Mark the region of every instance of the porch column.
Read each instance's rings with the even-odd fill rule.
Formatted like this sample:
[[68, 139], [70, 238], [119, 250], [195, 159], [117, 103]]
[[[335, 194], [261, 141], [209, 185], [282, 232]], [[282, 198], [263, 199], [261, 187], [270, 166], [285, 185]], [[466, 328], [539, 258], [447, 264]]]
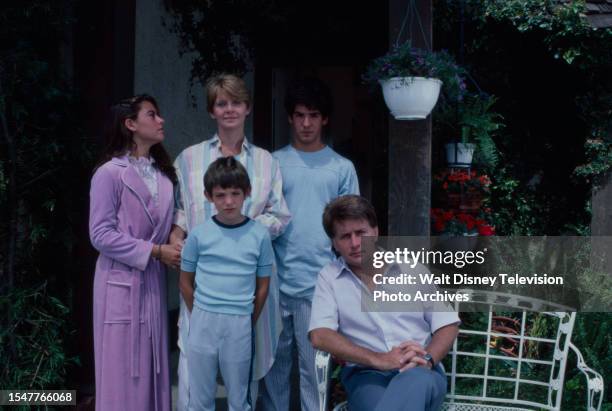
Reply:
[[[428, 236], [430, 232], [430, 222], [431, 152], [431, 118], [414, 121], [397, 121], [389, 114], [389, 160], [388, 235], [409, 235]], [[413, 46], [423, 48], [432, 47], [432, 0], [415, 0], [421, 25], [415, 15], [407, 22], [400, 43], [410, 38]], [[411, 1], [405, 0], [389, 0], [389, 47], [394, 45]], [[412, 20], [411, 28], [408, 24]]]

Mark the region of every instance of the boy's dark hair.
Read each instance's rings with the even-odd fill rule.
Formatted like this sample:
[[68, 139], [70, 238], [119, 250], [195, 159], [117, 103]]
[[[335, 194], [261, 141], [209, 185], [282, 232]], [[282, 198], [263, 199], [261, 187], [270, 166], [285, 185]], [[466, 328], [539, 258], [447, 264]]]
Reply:
[[319, 79], [314, 77], [303, 77], [295, 80], [290, 84], [286, 91], [284, 103], [285, 109], [288, 115], [292, 115], [297, 105], [303, 105], [312, 110], [317, 110], [321, 113], [323, 117], [327, 118], [332, 114], [333, 108], [333, 100], [329, 87]]
[[323, 215], [323, 226], [326, 233], [332, 240], [335, 234], [334, 227], [335, 222], [353, 219], [361, 220], [362, 219], [367, 220], [368, 224], [373, 228], [378, 227], [376, 213], [374, 208], [366, 198], [358, 195], [344, 195], [332, 200], [325, 208]]
[[213, 187], [220, 187], [224, 189], [229, 188], [241, 188], [246, 195], [250, 191], [251, 186], [248, 174], [243, 165], [233, 157], [229, 156], [219, 158], [210, 164], [204, 176], [204, 185], [206, 193], [212, 196]]

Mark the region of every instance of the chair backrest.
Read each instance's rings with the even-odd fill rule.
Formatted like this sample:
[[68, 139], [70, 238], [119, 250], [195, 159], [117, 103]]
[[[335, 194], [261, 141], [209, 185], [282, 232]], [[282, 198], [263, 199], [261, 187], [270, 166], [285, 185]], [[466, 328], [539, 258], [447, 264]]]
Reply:
[[571, 336], [575, 320], [575, 312], [565, 311], [566, 307], [531, 298], [493, 292], [476, 292], [469, 290], [461, 290], [470, 295], [470, 308], [479, 305], [478, 312], [463, 312], [467, 305], [456, 304], [455, 309], [461, 313], [462, 325], [451, 351], [444, 362], [449, 380], [447, 402], [472, 402], [496, 404], [513, 404], [554, 411], [560, 409], [564, 377]]

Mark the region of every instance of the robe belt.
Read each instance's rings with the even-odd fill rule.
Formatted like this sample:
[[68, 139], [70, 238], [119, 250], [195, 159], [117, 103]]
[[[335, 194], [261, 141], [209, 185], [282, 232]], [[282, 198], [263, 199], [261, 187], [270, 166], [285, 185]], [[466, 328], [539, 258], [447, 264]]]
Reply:
[[[145, 314], [145, 322], [148, 322], [149, 333], [152, 341], [152, 351], [155, 374], [160, 374], [160, 359], [159, 357], [161, 349], [161, 333], [160, 326], [161, 320], [164, 316], [161, 312], [160, 302], [161, 294], [159, 287], [158, 279], [153, 279], [150, 275], [143, 279], [147, 290], [148, 304], [146, 304], [145, 309], [149, 308]], [[164, 270], [163, 264], [159, 261], [151, 260], [148, 265], [154, 265], [156, 269], [152, 271], [161, 276]], [[158, 232], [159, 226], [157, 225], [150, 239], [153, 243], [158, 236]], [[154, 375], [154, 386], [156, 379]], [[155, 318], [156, 315], [161, 318]]]
[[[159, 301], [160, 289], [153, 290], [153, 287], [158, 288], [156, 282], [149, 279], [144, 279], [144, 287], [146, 288], [144, 305], [144, 319], [152, 344], [152, 352], [155, 371], [158, 375], [161, 371], [159, 355], [161, 348], [161, 332], [159, 319], [155, 317], [155, 312], [161, 314], [161, 309]], [[134, 276], [132, 277], [131, 294], [131, 377], [139, 377], [140, 337], [140, 301], [142, 272], [137, 270], [133, 270]], [[158, 299], [153, 297], [158, 295]]]
[[[160, 361], [159, 356], [161, 351], [160, 326], [160, 318], [156, 319], [155, 314], [157, 313], [163, 318], [160, 305], [160, 298], [161, 294], [159, 288], [158, 282], [151, 279], [151, 276], [145, 277], [144, 287], [146, 288], [145, 321], [149, 336], [151, 339], [154, 371], [153, 378], [153, 386], [155, 410], [159, 410], [161, 408], [158, 402], [158, 376], [160, 373]], [[158, 265], [158, 275], [163, 268], [160, 263], [153, 263]]]
[[131, 360], [131, 377], [139, 377], [140, 338], [140, 300], [141, 288], [140, 284], [142, 276], [142, 272], [133, 268], [132, 273], [131, 290], [130, 294], [131, 300], [131, 316], [130, 329], [131, 333], [130, 337], [131, 348], [130, 346]]
[[[160, 301], [161, 294], [159, 289], [158, 282], [148, 277], [145, 281], [145, 286], [147, 289], [148, 304], [144, 307], [148, 309], [146, 313], [146, 320], [151, 338], [152, 338], [152, 345], [154, 369], [158, 375], [160, 372], [160, 362], [159, 355], [161, 348], [161, 340], [160, 336], [161, 332], [160, 327], [160, 321], [163, 316], [161, 312]], [[160, 263], [154, 263], [159, 265], [157, 272], [160, 273], [163, 269]], [[157, 313], [161, 317], [159, 318], [154, 317]]]

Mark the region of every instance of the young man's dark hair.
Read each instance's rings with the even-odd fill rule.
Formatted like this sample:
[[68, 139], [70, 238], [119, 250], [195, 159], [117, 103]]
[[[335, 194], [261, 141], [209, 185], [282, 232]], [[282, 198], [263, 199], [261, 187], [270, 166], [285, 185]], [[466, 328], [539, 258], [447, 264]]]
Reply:
[[335, 222], [354, 219], [355, 220], [366, 220], [372, 229], [378, 226], [375, 209], [367, 199], [358, 195], [345, 195], [337, 198], [326, 205], [323, 215], [323, 228], [331, 240], [335, 236], [334, 227]]
[[206, 193], [212, 196], [213, 188], [216, 187], [220, 187], [224, 189], [229, 188], [241, 188], [246, 196], [250, 192], [251, 186], [248, 174], [243, 165], [233, 157], [229, 156], [219, 158], [210, 164], [204, 176], [204, 184]]
[[330, 89], [327, 85], [317, 78], [313, 77], [302, 77], [291, 82], [286, 92], [284, 103], [285, 109], [288, 115], [291, 117], [297, 105], [304, 105], [306, 108], [318, 110], [324, 118], [328, 118], [332, 114], [333, 108], [333, 101]]

